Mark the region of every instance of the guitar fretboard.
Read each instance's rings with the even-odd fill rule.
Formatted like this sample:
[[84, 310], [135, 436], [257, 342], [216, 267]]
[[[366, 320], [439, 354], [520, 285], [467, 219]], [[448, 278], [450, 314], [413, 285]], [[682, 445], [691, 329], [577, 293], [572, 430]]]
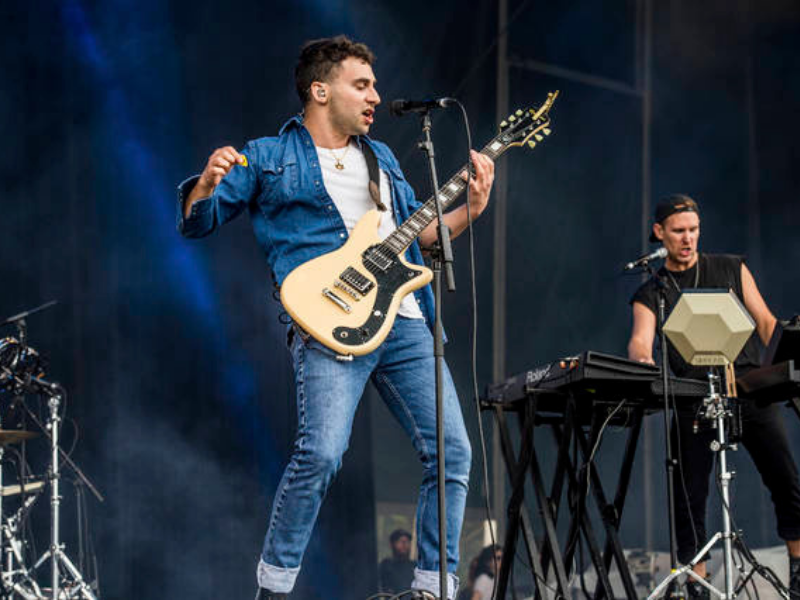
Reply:
[[[431, 196], [425, 203], [383, 241], [381, 245], [395, 254], [401, 254], [436, 217], [435, 196]], [[465, 172], [469, 165], [464, 165], [439, 190], [438, 194], [444, 212], [467, 188], [467, 183], [460, 174]], [[505, 135], [502, 131], [486, 145], [480, 152], [494, 160], [506, 151], [509, 146], [503, 139]]]

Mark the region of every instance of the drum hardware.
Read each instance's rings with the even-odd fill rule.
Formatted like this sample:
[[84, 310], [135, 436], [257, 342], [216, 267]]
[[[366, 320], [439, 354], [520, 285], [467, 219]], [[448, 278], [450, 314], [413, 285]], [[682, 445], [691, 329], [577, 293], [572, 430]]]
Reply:
[[[91, 584], [87, 582], [66, 554], [60, 536], [60, 508], [62, 496], [60, 492], [61, 464], [67, 464], [99, 501], [103, 502], [104, 498], [76, 464], [58, 444], [62, 418], [61, 409], [66, 392], [61, 385], [44, 379], [45, 364], [36, 351], [27, 344], [26, 317], [54, 305], [53, 301], [31, 310], [21, 313], [3, 321], [0, 325], [16, 325], [18, 336], [0, 339], [0, 392], [9, 392], [15, 395], [17, 403], [41, 433], [22, 430], [0, 430], [0, 523], [2, 527], [3, 563], [0, 569], [0, 579], [6, 593], [28, 600], [64, 600], [74, 598], [97, 600]], [[22, 485], [3, 486], [2, 458], [7, 444], [22, 443], [41, 434], [49, 441], [49, 465], [46, 479], [50, 489], [50, 545], [30, 568], [26, 568], [23, 553], [24, 542], [20, 538], [20, 524], [24, 515], [37, 499], [44, 487], [44, 481], [35, 481]], [[24, 394], [37, 394], [47, 399], [48, 416], [44, 424], [29, 407], [24, 398]], [[3, 497], [22, 494], [22, 505], [12, 518], [3, 518]], [[40, 587], [35, 578], [37, 570], [50, 562], [50, 588]]]
[[0, 445], [4, 445], [17, 443], [38, 437], [42, 434], [25, 430], [4, 430], [0, 429]]
[[3, 486], [0, 490], [0, 496], [5, 497], [20, 495], [30, 495], [42, 489], [45, 485], [45, 481], [33, 481], [23, 484], [18, 484]]
[[8, 337], [0, 340], [0, 391], [23, 391], [32, 383], [36, 383], [44, 373], [45, 365], [36, 350], [27, 346], [27, 317], [47, 309], [55, 305], [58, 301], [52, 300], [32, 309], [17, 314], [0, 323], [0, 327], [8, 325], [16, 326], [18, 338]]
[[14, 337], [7, 337], [0, 340], [0, 387], [0, 391], [9, 391], [15, 394], [25, 390], [31, 379], [37, 379], [44, 374], [44, 362], [35, 350], [26, 346]]
[[[13, 516], [5, 519], [2, 525], [2, 538], [4, 550], [2, 574], [2, 584], [6, 591], [12, 591], [17, 595], [27, 600], [38, 600], [46, 597], [36, 581], [32, 578], [32, 571], [26, 567], [26, 562], [23, 554], [24, 544], [20, 534], [20, 530], [24, 515], [39, 497], [38, 491], [35, 495], [28, 496]], [[45, 483], [40, 482], [39, 491]]]

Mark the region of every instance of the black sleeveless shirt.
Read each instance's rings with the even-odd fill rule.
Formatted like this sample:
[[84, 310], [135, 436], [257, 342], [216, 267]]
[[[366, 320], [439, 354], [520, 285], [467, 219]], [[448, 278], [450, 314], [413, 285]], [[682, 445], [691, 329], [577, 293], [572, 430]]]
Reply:
[[[734, 255], [701, 254], [696, 264], [688, 270], [677, 272], [668, 270], [663, 265], [658, 273], [666, 285], [666, 301], [665, 310], [667, 319], [679, 299], [681, 291], [697, 288], [719, 288], [733, 291], [744, 306], [741, 276], [743, 257]], [[735, 362], [736, 372], [740, 375], [760, 365], [760, 354], [761, 342], [754, 330]], [[700, 379], [705, 379], [709, 367], [689, 365], [667, 340], [670, 368], [676, 376]], [[657, 315], [658, 311], [658, 284], [652, 277], [638, 289], [630, 300], [631, 304], [635, 302], [641, 303]], [[700, 269], [699, 278], [697, 272], [698, 264]]]

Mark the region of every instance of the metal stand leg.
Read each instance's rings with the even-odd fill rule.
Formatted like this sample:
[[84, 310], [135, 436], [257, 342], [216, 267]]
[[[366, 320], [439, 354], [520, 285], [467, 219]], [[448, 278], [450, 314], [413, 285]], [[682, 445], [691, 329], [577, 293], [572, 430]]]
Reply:
[[[2, 586], [3, 598], [16, 596], [28, 600], [38, 600], [44, 597], [39, 586], [32, 578], [29, 571], [26, 567], [23, 554], [23, 544], [19, 537], [20, 524], [25, 514], [38, 497], [38, 493], [25, 498], [16, 513], [9, 518], [5, 518], [4, 494], [0, 493], [0, 586]], [[0, 444], [0, 491], [3, 487], [3, 461], [5, 454], [5, 448]]]
[[723, 530], [722, 534], [725, 578], [725, 599], [735, 598], [733, 582], [733, 554], [732, 541], [735, 534], [731, 531], [729, 485], [734, 473], [727, 471], [726, 450], [728, 446], [726, 441], [725, 428], [725, 408], [717, 411], [717, 435], [716, 448], [713, 444], [711, 448], [719, 452], [719, 460], [720, 470], [719, 477], [723, 502]]
[[31, 571], [26, 568], [23, 553], [23, 544], [18, 535], [20, 527], [24, 514], [38, 498], [38, 493], [25, 499], [21, 506], [13, 517], [5, 519], [2, 525], [2, 535], [4, 543], [4, 569], [2, 575], [4, 591], [11, 596], [12, 592], [25, 600], [40, 600], [45, 598], [38, 584], [31, 576]]
[[[678, 569], [674, 569], [670, 575], [656, 587], [648, 597], [648, 600], [658, 598], [663, 590], [674, 581], [684, 574], [694, 579], [722, 600], [732, 600], [736, 597], [733, 581], [734, 572], [733, 555], [733, 541], [736, 535], [731, 528], [729, 486], [734, 473], [727, 470], [727, 449], [736, 450], [736, 445], [728, 443], [725, 429], [726, 421], [732, 414], [728, 405], [728, 398], [722, 396], [718, 393], [719, 377], [709, 373], [709, 396], [704, 399], [704, 418], [712, 422], [717, 431], [717, 439], [711, 443], [711, 450], [717, 452], [719, 457], [719, 472], [718, 476], [723, 504], [723, 531], [715, 533], [708, 542], [689, 563]], [[720, 539], [723, 543], [723, 561], [725, 578], [725, 591], [718, 590], [693, 571], [693, 567], [703, 560], [706, 554]]]
[[[6, 575], [11, 571], [11, 565], [7, 563], [6, 558], [10, 559], [10, 555], [7, 554], [8, 550], [5, 540], [5, 527], [3, 521], [3, 517], [4, 513], [3, 508], [3, 497], [0, 492], [0, 527], [3, 531], [0, 531], [0, 561], [4, 561], [2, 576], [0, 579], [3, 591], [7, 591], [6, 586]], [[0, 490], [2, 490], [3, 482], [3, 461], [5, 451], [3, 446], [0, 446]], [[0, 429], [2, 426], [2, 420], [0, 420]]]
[[59, 428], [60, 418], [58, 412], [61, 399], [59, 395], [55, 394], [49, 398], [48, 403], [50, 411], [50, 418], [48, 424], [51, 436], [51, 468], [50, 472], [51, 494], [51, 544], [50, 549], [52, 558], [51, 565], [51, 587], [53, 600], [57, 600], [59, 595], [59, 575], [58, 562], [55, 557], [60, 550], [60, 479], [58, 455]]
[[[48, 400], [49, 416], [47, 424], [51, 445], [51, 464], [49, 473], [51, 492], [50, 501], [51, 511], [51, 540], [50, 547], [37, 561], [32, 570], [35, 570], [49, 559], [51, 563], [51, 589], [49, 599], [54, 600], [61, 600], [79, 597], [88, 600], [97, 600], [89, 585], [84, 580], [81, 574], [65, 554], [63, 545], [60, 540], [60, 505], [61, 501], [60, 488], [59, 445], [60, 418], [59, 413], [61, 402], [61, 396], [57, 393], [50, 396]], [[62, 576], [64, 581], [64, 589], [62, 590]], [[61, 571], [60, 566], [64, 566], [65, 572]]]

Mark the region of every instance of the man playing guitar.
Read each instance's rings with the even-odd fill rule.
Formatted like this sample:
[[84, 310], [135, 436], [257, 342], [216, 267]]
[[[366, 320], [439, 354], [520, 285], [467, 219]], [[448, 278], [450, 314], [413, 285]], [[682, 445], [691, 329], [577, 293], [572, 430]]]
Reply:
[[[366, 45], [339, 36], [307, 43], [302, 50], [294, 73], [304, 112], [286, 122], [277, 136], [248, 142], [240, 152], [229, 146], [213, 151], [202, 174], [180, 184], [179, 230], [186, 237], [203, 237], [247, 209], [257, 238], [278, 285], [298, 266], [343, 247], [358, 220], [371, 209], [381, 208], [377, 236], [384, 238], [421, 206], [388, 146], [367, 137], [380, 101], [372, 68], [374, 56]], [[298, 426], [292, 456], [277, 490], [257, 571], [258, 599], [284, 598], [293, 588], [322, 501], [348, 445], [354, 415], [367, 381], [371, 380], [409, 437], [424, 466], [417, 517], [418, 560], [411, 588], [439, 593], [439, 571], [436, 469], [434, 358], [432, 348], [433, 298], [428, 284], [401, 299], [396, 319], [382, 344], [371, 352], [346, 360], [295, 325], [289, 336], [295, 374]], [[472, 454], [454, 384], [445, 368], [445, 419], [448, 598], [454, 598], [457, 588], [458, 548]], [[447, 213], [444, 218], [454, 237], [466, 229], [469, 209], [474, 220], [486, 209], [493, 182], [495, 165], [487, 155], [472, 151], [475, 176], [470, 181], [471, 202]], [[421, 249], [436, 241], [435, 223], [430, 223], [408, 247], [404, 259], [410, 265], [422, 265]], [[370, 178], [370, 160], [379, 166], [379, 184]]]

